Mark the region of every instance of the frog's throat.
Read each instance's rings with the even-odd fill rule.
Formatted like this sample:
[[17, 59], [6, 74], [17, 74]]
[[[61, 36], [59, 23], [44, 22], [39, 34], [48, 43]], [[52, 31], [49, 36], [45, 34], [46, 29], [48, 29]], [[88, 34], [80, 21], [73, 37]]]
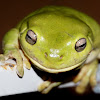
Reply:
[[60, 69], [54, 69], [48, 68], [40, 64], [36, 61], [29, 57], [30, 61], [35, 65], [36, 65], [37, 68], [41, 70], [43, 70], [50, 73], [56, 73], [69, 71], [80, 66], [81, 65], [86, 61], [86, 59], [79, 63], [75, 65], [64, 68]]

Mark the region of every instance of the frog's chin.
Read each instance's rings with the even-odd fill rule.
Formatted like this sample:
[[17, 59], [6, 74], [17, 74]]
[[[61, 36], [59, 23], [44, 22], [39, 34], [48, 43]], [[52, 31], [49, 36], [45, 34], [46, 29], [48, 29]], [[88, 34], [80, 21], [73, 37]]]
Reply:
[[80, 62], [79, 63], [72, 66], [66, 67], [67, 68], [58, 69], [54, 69], [48, 68], [40, 64], [36, 61], [31, 58], [30, 57], [31, 62], [35, 65], [36, 65], [37, 68], [41, 70], [43, 70], [50, 73], [56, 73], [69, 71], [78, 67], [82, 65], [86, 60], [86, 59]]

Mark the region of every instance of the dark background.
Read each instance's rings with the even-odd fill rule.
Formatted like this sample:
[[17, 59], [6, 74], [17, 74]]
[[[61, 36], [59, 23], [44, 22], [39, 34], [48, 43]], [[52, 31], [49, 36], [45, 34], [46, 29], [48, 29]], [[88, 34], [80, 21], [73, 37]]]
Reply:
[[[81, 11], [91, 16], [100, 23], [100, 0], [0, 0], [0, 54], [2, 51], [2, 39], [5, 33], [10, 29], [15, 26], [16, 26], [16, 25], [23, 17], [27, 15], [31, 12], [35, 11], [35, 10], [44, 6], [51, 5], [62, 5], [71, 7]], [[99, 96], [99, 94], [94, 94], [91, 90], [91, 89], [86, 93], [82, 95], [79, 95], [75, 93], [73, 89], [63, 89], [57, 90], [59, 89], [53, 89], [53, 91], [52, 91], [48, 94], [47, 95], [43, 95], [39, 93], [29, 93], [17, 95], [11, 96], [15, 98], [16, 97], [22, 97], [22, 96], [24, 97], [29, 96], [27, 97], [42, 96], [67, 96], [68, 99], [68, 96]], [[9, 36], [8, 38], [10, 38]]]

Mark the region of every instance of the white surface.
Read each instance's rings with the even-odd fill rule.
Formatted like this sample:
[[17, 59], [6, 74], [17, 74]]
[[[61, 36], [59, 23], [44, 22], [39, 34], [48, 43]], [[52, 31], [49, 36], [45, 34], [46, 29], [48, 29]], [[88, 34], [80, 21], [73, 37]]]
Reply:
[[28, 71], [25, 67], [24, 70], [24, 74], [23, 78], [19, 78], [16, 73], [15, 69], [11, 70], [13, 69], [10, 69], [10, 67], [6, 66], [7, 70], [5, 68], [1, 67], [0, 68], [0, 81], [1, 79], [0, 84], [0, 96], [2, 96], [16, 94], [30, 92], [37, 91], [37, 88], [39, 84], [43, 82], [43, 81], [35, 72], [32, 68], [29, 70]]
[[38, 77], [37, 76], [32, 69], [30, 70], [26, 70], [25, 68], [25, 74], [23, 78], [20, 78], [14, 73], [9, 72], [5, 71], [0, 72], [0, 81], [1, 79], [0, 84], [0, 96], [14, 94], [23, 93], [28, 92], [37, 91], [37, 88], [40, 83], [42, 83], [42, 80]]

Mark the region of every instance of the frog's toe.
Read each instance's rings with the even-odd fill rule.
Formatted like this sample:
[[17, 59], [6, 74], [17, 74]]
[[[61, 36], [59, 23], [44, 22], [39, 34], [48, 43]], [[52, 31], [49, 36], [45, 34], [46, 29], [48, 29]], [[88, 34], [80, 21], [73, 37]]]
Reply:
[[89, 82], [89, 78], [90, 77], [86, 76], [80, 81], [80, 83], [76, 88], [76, 92], [79, 93], [84, 93]]
[[53, 83], [49, 81], [47, 81], [43, 82], [38, 88], [38, 91], [44, 94], [46, 94], [52, 89], [57, 86], [61, 84], [61, 82], [53, 82]]
[[47, 81], [43, 82], [43, 83], [39, 85], [38, 90], [40, 92], [41, 92], [50, 85], [51, 82], [50, 81]]
[[18, 64], [17, 66], [19, 67], [16, 68], [16, 72], [19, 77], [23, 77], [24, 73], [24, 70], [21, 65]]
[[97, 83], [96, 78], [97, 68], [96, 66], [92, 74], [91, 75], [90, 80], [90, 84], [92, 87], [96, 86]]
[[20, 49], [20, 53], [21, 55], [23, 60], [23, 64], [25, 68], [30, 69], [31, 69], [31, 65], [28, 59], [23, 53]]
[[20, 52], [18, 56], [18, 53], [15, 57], [17, 64], [16, 71], [18, 75], [18, 76], [23, 77], [24, 73], [23, 62], [23, 60], [20, 54]]
[[29, 69], [30, 71], [31, 67], [31, 63], [30, 65], [29, 61], [25, 60], [27, 61], [24, 60], [24, 64], [25, 68]]

